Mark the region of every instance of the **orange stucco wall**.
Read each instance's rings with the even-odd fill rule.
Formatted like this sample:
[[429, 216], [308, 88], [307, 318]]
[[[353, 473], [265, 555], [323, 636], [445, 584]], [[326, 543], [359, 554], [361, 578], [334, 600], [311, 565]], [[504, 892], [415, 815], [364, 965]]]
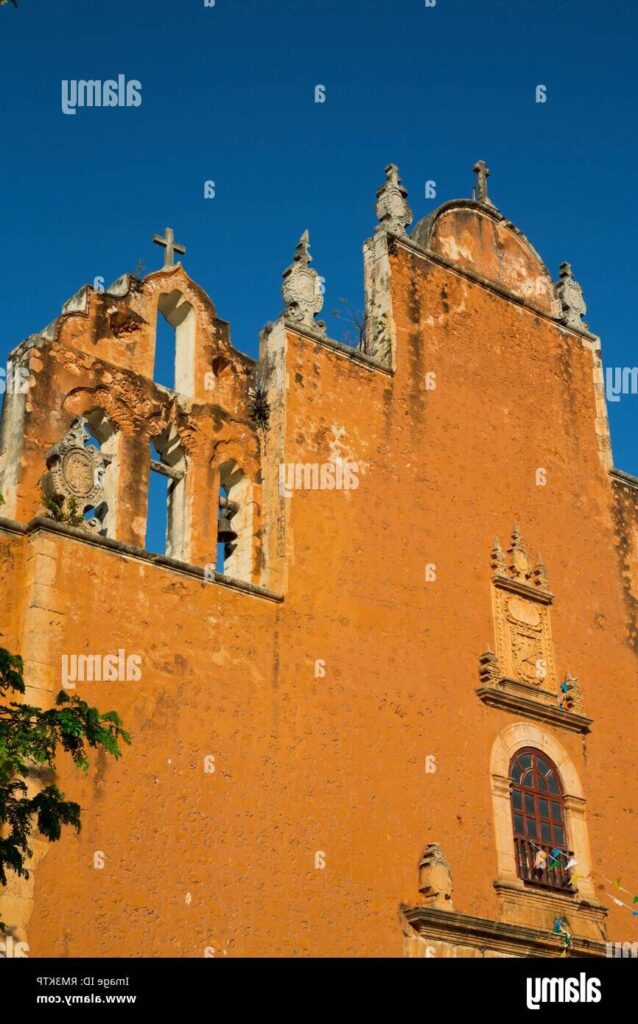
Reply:
[[[84, 807], [82, 835], [65, 834], [38, 864], [28, 934], [32, 956], [203, 956], [207, 947], [220, 955], [401, 955], [400, 903], [417, 901], [417, 865], [426, 842], [440, 842], [452, 867], [455, 910], [494, 918], [497, 869], [488, 765], [495, 737], [516, 718], [477, 699], [478, 658], [493, 635], [489, 555], [495, 534], [506, 545], [516, 520], [531, 551], [541, 550], [555, 596], [552, 625], [557, 665], [580, 679], [593, 729], [589, 736], [554, 730], [575, 765], [585, 791], [595, 886], [603, 904], [602, 878], [637, 878], [638, 808], [633, 807], [634, 740], [637, 724], [635, 568], [636, 491], [613, 484], [600, 459], [590, 351], [575, 333], [400, 245], [390, 260], [396, 367], [393, 375], [365, 366], [289, 330], [286, 336], [284, 414], [277, 419], [278, 447], [286, 463], [323, 463], [336, 454], [359, 465], [359, 487], [349, 490], [302, 490], [266, 505], [265, 515], [285, 515], [278, 542], [286, 570], [282, 601], [199, 580], [175, 570], [46, 530], [0, 536], [8, 631], [28, 660], [33, 629], [45, 634], [34, 661], [51, 669], [40, 676], [42, 692], [53, 692], [64, 653], [133, 653], [141, 655], [142, 681], [78, 684], [77, 693], [102, 707], [119, 709], [135, 740], [117, 765], [99, 757], [86, 781], [65, 766], [60, 785]], [[627, 911], [610, 905], [609, 938], [638, 939], [638, 926]], [[278, 471], [267, 441], [262, 467], [267, 489]], [[436, 757], [436, 772], [424, 772], [425, 756]], [[205, 756], [213, 755], [215, 772], [204, 772]], [[94, 868], [95, 851], [103, 851], [105, 867]], [[537, 485], [537, 469], [546, 469], [546, 485]], [[425, 565], [435, 566], [435, 580], [426, 581]]]

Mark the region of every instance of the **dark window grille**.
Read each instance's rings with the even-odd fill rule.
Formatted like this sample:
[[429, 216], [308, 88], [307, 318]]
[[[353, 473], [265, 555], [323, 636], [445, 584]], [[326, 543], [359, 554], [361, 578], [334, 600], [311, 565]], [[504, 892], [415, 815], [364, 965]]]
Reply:
[[517, 869], [518, 876], [529, 884], [570, 892], [576, 891], [569, 881], [570, 873], [565, 867], [574, 854], [569, 848], [565, 820], [563, 785], [556, 767], [545, 754], [533, 748], [523, 748], [514, 755], [510, 766], [512, 818]]

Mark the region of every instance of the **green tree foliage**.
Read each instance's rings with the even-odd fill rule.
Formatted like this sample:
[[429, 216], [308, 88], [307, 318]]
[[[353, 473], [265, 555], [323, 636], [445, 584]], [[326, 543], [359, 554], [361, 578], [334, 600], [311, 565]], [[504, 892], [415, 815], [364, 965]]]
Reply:
[[[123, 729], [119, 715], [114, 710], [104, 714], [75, 695], [71, 696], [63, 690], [58, 694], [55, 707], [47, 710], [12, 700], [14, 695], [25, 694], [22, 658], [0, 647], [0, 885], [6, 886], [8, 869], [28, 879], [25, 862], [30, 855], [29, 840], [35, 825], [48, 841], [59, 841], [63, 826], [69, 825], [80, 831], [80, 805], [67, 800], [55, 784], [41, 785], [54, 777], [56, 757], [59, 748], [68, 753], [77, 767], [84, 773], [89, 769], [88, 748], [102, 749], [117, 759], [121, 756], [120, 743], [131, 743], [130, 735]], [[38, 790], [34, 796], [28, 796], [27, 779], [39, 780]]]

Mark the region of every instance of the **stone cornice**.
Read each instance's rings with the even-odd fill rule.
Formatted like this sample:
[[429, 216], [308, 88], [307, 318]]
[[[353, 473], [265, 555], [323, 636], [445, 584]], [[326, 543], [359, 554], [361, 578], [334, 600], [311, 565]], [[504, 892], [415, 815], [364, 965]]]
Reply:
[[284, 319], [282, 322], [287, 332], [292, 333], [307, 341], [310, 341], [337, 354], [344, 356], [352, 361], [364, 366], [369, 369], [380, 371], [388, 376], [394, 376], [394, 369], [384, 365], [365, 353], [328, 337], [318, 332], [316, 333], [306, 328], [303, 328]]
[[638, 477], [616, 468], [609, 469], [609, 474], [612, 478], [620, 483], [638, 490]]
[[[401, 910], [407, 922], [425, 940], [444, 942], [498, 952], [515, 957], [543, 957], [548, 958], [561, 957], [564, 949], [562, 938], [544, 930], [467, 915], [461, 913], [434, 909], [423, 906], [402, 906]], [[606, 948], [604, 943], [574, 936], [570, 951], [571, 957], [606, 957]]]
[[551, 604], [553, 600], [553, 594], [548, 590], [541, 589], [533, 585], [527, 584], [503, 575], [497, 574], [492, 576], [492, 582], [501, 589], [509, 591], [531, 599], [543, 604]]
[[601, 344], [598, 336], [586, 330], [580, 330], [566, 325], [563, 321], [552, 316], [532, 303], [508, 291], [504, 288], [480, 275], [467, 270], [452, 263], [433, 251], [424, 249], [407, 236], [391, 235], [393, 241], [415, 255], [428, 260], [464, 278], [489, 290], [546, 321], [561, 330], [578, 338], [583, 342], [596, 343]]
[[264, 587], [228, 577], [215, 571], [213, 579], [207, 575], [204, 568], [162, 555], [155, 554], [114, 539], [91, 534], [81, 529], [43, 517], [35, 517], [25, 524], [0, 517], [0, 532], [19, 534], [30, 536], [40, 532], [58, 534], [80, 543], [99, 547], [141, 562], [152, 564], [193, 578], [206, 583], [216, 584], [220, 586], [279, 603], [283, 602], [284, 596]]
[[[496, 685], [476, 688], [476, 693], [484, 704], [524, 717], [579, 733], [588, 733], [593, 722], [591, 718], [569, 711], [563, 711], [557, 706], [545, 703], [538, 697], [541, 692], [511, 679], [503, 679]], [[529, 697], [525, 691], [530, 691]]]

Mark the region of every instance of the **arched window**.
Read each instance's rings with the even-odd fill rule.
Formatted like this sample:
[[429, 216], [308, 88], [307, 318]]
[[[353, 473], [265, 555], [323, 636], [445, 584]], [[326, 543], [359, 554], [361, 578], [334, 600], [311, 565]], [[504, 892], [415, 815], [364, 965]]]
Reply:
[[240, 580], [251, 581], [253, 526], [252, 519], [253, 511], [250, 481], [235, 462], [229, 461], [220, 466], [220, 489], [216, 509], [218, 528], [217, 561], [216, 565], [217, 571]]
[[114, 537], [116, 532], [116, 521], [115, 510], [117, 506], [116, 489], [118, 466], [118, 453], [119, 433], [114, 425], [108, 418], [104, 409], [98, 408], [85, 413], [85, 427], [87, 434], [84, 447], [95, 447], [103, 457], [105, 467], [99, 483], [104, 489], [105, 499], [98, 507], [86, 506], [82, 511], [85, 522], [90, 523], [100, 536]]
[[188, 396], [192, 396], [194, 391], [194, 373], [196, 318], [195, 310], [178, 289], [160, 296], [158, 304], [156, 327], [154, 377], [154, 382]]
[[525, 881], [551, 888], [572, 891], [567, 866], [571, 858], [566, 830], [563, 786], [556, 765], [543, 753], [531, 746], [517, 750], [510, 763], [510, 793], [517, 871], [518, 876]]
[[175, 428], [169, 427], [151, 441], [146, 537], [145, 546], [146, 550], [161, 554], [180, 560], [187, 560], [187, 535], [184, 479], [186, 468], [186, 461]]

